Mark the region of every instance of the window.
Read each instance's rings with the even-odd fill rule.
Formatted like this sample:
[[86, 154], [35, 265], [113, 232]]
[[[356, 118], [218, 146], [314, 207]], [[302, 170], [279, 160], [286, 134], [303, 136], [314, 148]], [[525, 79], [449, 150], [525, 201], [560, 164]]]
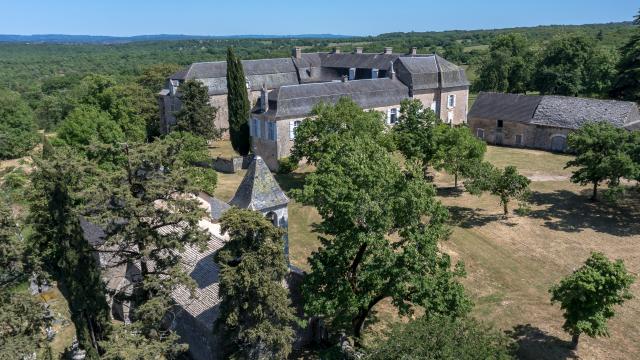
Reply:
[[523, 144], [523, 135], [519, 134], [518, 133], [515, 137], [515, 144], [518, 146], [522, 146]]
[[260, 120], [256, 119], [252, 119], [252, 126], [250, 127], [251, 133], [251, 135], [257, 138], [260, 138], [261, 129], [260, 128]]
[[375, 79], [379, 77], [379, 70], [375, 68], [373, 68], [371, 72], [372, 75], [371, 76], [372, 79]]
[[437, 110], [437, 102], [435, 101], [433, 101], [431, 105], [431, 109], [435, 114]]
[[267, 132], [268, 140], [275, 141], [276, 139], [276, 123], [274, 122], [267, 122]]
[[503, 128], [503, 120], [497, 120], [497, 127], [499, 128]]
[[356, 77], [356, 68], [351, 68], [349, 69], [348, 78], [350, 80], [354, 80]]
[[480, 128], [478, 128], [476, 132], [476, 134], [479, 139], [483, 139], [484, 141], [485, 133], [484, 135], [484, 130]]
[[302, 120], [291, 120], [289, 124], [289, 136], [290, 140], [294, 140], [295, 138], [295, 130], [299, 127], [302, 122]]
[[447, 104], [449, 108], [455, 108], [456, 96], [452, 94], [453, 95], [448, 95], [448, 100]]
[[449, 124], [453, 123], [454, 115], [455, 114], [451, 111], [449, 111], [447, 115], [447, 123], [449, 123]]
[[389, 110], [388, 117], [388, 124], [390, 124], [392, 125], [397, 123], [398, 119], [398, 109], [396, 108], [392, 108]]

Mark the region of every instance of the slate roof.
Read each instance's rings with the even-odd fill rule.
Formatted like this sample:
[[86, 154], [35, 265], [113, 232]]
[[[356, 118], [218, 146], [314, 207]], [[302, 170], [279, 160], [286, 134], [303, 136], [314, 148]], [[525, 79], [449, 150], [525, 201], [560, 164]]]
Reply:
[[180, 286], [172, 292], [172, 297], [179, 307], [197, 320], [206, 329], [212, 330], [219, 313], [218, 306], [222, 300], [219, 297], [219, 267], [214, 261], [213, 256], [224, 244], [226, 240], [220, 234], [220, 226], [206, 221], [201, 221], [200, 226], [208, 229], [211, 235], [204, 251], [202, 251], [196, 246], [187, 246], [180, 259], [181, 265], [186, 273], [195, 281], [196, 285], [194, 296], [192, 297], [190, 291], [185, 286]]
[[400, 56], [396, 54], [364, 53], [360, 54], [354, 53], [318, 53], [323, 67], [340, 68], [352, 68], [371, 69], [388, 70], [393, 62]]
[[605, 100], [560, 96], [543, 96], [533, 118], [532, 123], [540, 125], [550, 126], [564, 128], [576, 129], [585, 123], [591, 121], [607, 121], [618, 127], [624, 127], [627, 125], [639, 120], [637, 105], [632, 102], [609, 100]]
[[444, 88], [453, 87], [469, 86], [470, 84], [466, 76], [464, 69], [448, 61], [437, 55], [429, 55], [427, 56], [407, 56], [399, 57], [398, 62], [398, 77], [410, 87], [415, 90], [435, 89], [441, 86]]
[[348, 97], [355, 101], [358, 105], [364, 108], [370, 108], [381, 107], [399, 104], [402, 100], [408, 98], [409, 94], [408, 87], [399, 81], [385, 78], [371, 79], [322, 83], [305, 84], [281, 87], [278, 91], [271, 94], [276, 108], [271, 107], [266, 117], [277, 119], [284, 119], [307, 116], [316, 104], [321, 102], [335, 104], [341, 97]]
[[481, 92], [478, 96], [468, 114], [468, 118], [479, 118], [514, 121], [527, 123], [531, 121], [538, 105], [543, 97], [539, 96], [532, 96], [516, 94]]
[[618, 127], [623, 127], [630, 130], [640, 129], [640, 117], [637, 105], [633, 102], [547, 95], [543, 96], [532, 96], [515, 94], [493, 93], [480, 93], [468, 115], [469, 118], [499, 119], [506, 121], [513, 121], [560, 128], [575, 129], [590, 121], [607, 121]]
[[[252, 90], [260, 90], [264, 84], [269, 89], [280, 87], [284, 85], [297, 84], [298, 80], [297, 69], [291, 58], [276, 58], [274, 59], [242, 60], [243, 68]], [[209, 95], [217, 95], [227, 93], [226, 74], [227, 66], [225, 61], [218, 61], [216, 62], [208, 62], [194, 63], [186, 69], [175, 74], [169, 78], [179, 80], [199, 79], [209, 87]]]
[[[303, 53], [300, 58], [286, 58], [247, 60], [242, 61], [245, 74], [252, 90], [260, 90], [264, 85], [269, 89], [276, 89], [282, 86], [323, 82], [330, 82], [341, 79], [339, 70], [348, 68], [389, 70], [392, 65], [398, 73], [398, 78], [413, 90], [434, 89], [440, 87], [457, 87], [469, 85], [464, 69], [451, 63], [437, 55], [417, 55], [370, 53]], [[169, 79], [182, 81], [190, 79], [197, 79], [201, 81], [208, 87], [209, 95], [217, 95], [226, 94], [227, 90], [226, 77], [226, 61], [194, 63], [186, 69], [172, 75]]]
[[244, 208], [258, 211], [288, 204], [289, 200], [274, 178], [263, 159], [259, 156], [255, 156], [251, 162], [243, 179], [234, 196], [228, 204], [240, 208]]

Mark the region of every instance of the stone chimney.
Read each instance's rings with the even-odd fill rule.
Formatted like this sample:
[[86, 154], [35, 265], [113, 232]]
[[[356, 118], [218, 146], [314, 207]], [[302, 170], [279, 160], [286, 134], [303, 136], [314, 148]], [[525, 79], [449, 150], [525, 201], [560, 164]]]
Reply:
[[333, 49], [333, 53], [336, 54], [340, 54], [341, 52], [340, 48], [338, 47], [334, 47]]
[[410, 54], [415, 56], [416, 54], [417, 56], [417, 47], [412, 47], [410, 53]]
[[261, 108], [261, 112], [263, 112], [263, 113], [268, 111], [269, 107], [268, 91], [264, 83], [261, 89], [261, 102], [260, 104]]
[[396, 75], [394, 67], [393, 61], [390, 61], [390, 66], [388, 71], [389, 75], [389, 78], [393, 80], [394, 79], [396, 78]]
[[355, 53], [358, 54], [362, 54], [363, 52], [363, 47], [356, 47], [355, 49]]
[[297, 59], [301, 59], [302, 57], [302, 48], [300, 47], [294, 47], [292, 52], [292, 56]]
[[342, 82], [347, 82], [348, 80], [348, 75], [343, 75], [342, 78]]
[[392, 47], [385, 47], [384, 50], [384, 54], [392, 54]]

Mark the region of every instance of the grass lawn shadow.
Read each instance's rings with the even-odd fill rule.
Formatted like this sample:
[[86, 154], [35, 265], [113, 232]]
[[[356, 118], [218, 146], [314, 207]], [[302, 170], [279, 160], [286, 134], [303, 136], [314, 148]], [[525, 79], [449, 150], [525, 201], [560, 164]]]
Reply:
[[553, 230], [568, 232], [579, 232], [585, 229], [591, 229], [597, 232], [620, 236], [630, 236], [640, 234], [640, 227], [636, 221], [640, 215], [640, 206], [638, 206], [638, 199], [624, 199], [618, 204], [609, 204], [603, 201], [589, 202], [589, 194], [587, 190], [580, 194], [566, 190], [557, 190], [552, 192], [534, 192], [531, 197], [530, 202], [535, 205], [545, 208], [533, 210], [528, 215], [534, 218], [543, 219], [545, 226]]
[[514, 339], [518, 345], [518, 349], [516, 353], [517, 358], [523, 360], [552, 360], [579, 359], [571, 348], [571, 343], [550, 335], [544, 331], [530, 324], [523, 325], [522, 324], [514, 326], [513, 330], [506, 331], [507, 335]]
[[[479, 208], [474, 209], [466, 207], [456, 206], [447, 206], [451, 216], [451, 220], [454, 225], [467, 229], [486, 225], [492, 222], [499, 221], [505, 221], [505, 217], [501, 214], [496, 214], [482, 215]], [[510, 227], [517, 225], [516, 223], [506, 221], [504, 224]]]

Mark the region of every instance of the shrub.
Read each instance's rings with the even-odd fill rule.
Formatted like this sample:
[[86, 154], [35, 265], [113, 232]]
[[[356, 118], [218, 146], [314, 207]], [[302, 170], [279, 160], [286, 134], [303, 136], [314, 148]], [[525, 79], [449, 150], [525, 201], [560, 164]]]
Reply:
[[294, 171], [298, 168], [298, 163], [294, 160], [288, 157], [283, 158], [278, 160], [279, 165], [278, 169], [278, 173], [283, 174], [288, 174]]

